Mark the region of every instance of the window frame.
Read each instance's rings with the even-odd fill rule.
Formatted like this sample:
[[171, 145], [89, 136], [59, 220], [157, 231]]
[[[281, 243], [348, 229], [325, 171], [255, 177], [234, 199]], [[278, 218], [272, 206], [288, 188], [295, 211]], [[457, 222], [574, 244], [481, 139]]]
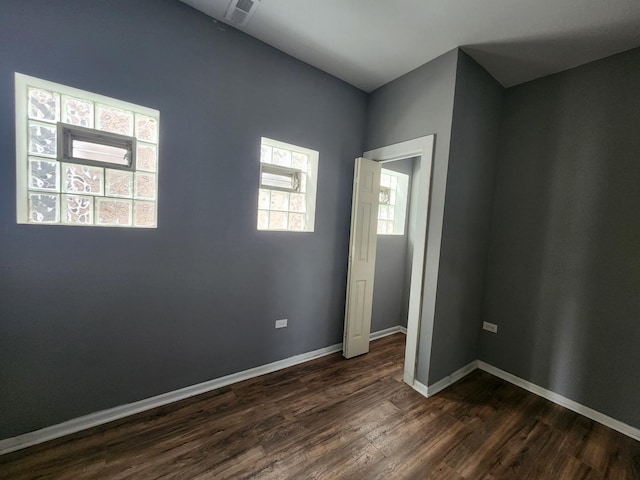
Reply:
[[[15, 187], [16, 201], [16, 223], [22, 225], [72, 227], [124, 228], [158, 229], [158, 221], [160, 160], [159, 153], [161, 149], [160, 132], [160, 114], [158, 110], [70, 86], [15, 72], [14, 77], [16, 161], [16, 183]], [[40, 160], [58, 163], [58, 173], [62, 175], [63, 162], [83, 165], [84, 161], [61, 161], [59, 150], [55, 156], [45, 155], [30, 155], [28, 146], [29, 136], [29, 124], [41, 124], [57, 130], [63, 116], [61, 112], [55, 120], [41, 120], [30, 118], [28, 103], [29, 88], [48, 90], [60, 95], [60, 109], [63, 109], [63, 96], [75, 99], [84, 99], [93, 103], [94, 107], [103, 106], [133, 113], [133, 134], [136, 135], [138, 115], [154, 119], [157, 123], [157, 137], [152, 140], [136, 140], [136, 148], [148, 144], [155, 148], [156, 156], [154, 170], [140, 170], [136, 160], [136, 170], [130, 172], [134, 177], [134, 190], [137, 175], [153, 175], [155, 179], [155, 199], [149, 199], [133, 196], [128, 198], [97, 195], [88, 195], [97, 198], [106, 198], [116, 201], [129, 201], [131, 205], [131, 220], [129, 224], [101, 224], [96, 220], [91, 224], [69, 223], [62, 220], [62, 196], [71, 194], [62, 191], [62, 185], [57, 192], [45, 191], [36, 191], [29, 186], [30, 178], [30, 158], [36, 157]], [[35, 222], [30, 220], [30, 199], [33, 194], [58, 196], [57, 217], [56, 222]], [[135, 207], [136, 203], [154, 203], [154, 220], [152, 225], [135, 225]], [[86, 165], [92, 167], [119, 170], [118, 165], [99, 161], [97, 165]], [[102, 130], [97, 130], [101, 133], [111, 134]], [[85, 194], [79, 193], [75, 196], [85, 196]]]
[[[281, 191], [285, 192], [296, 193], [300, 192], [301, 180], [301, 176], [307, 174], [301, 170], [287, 167], [260, 162], [260, 187], [258, 188], [264, 189]], [[291, 176], [293, 188], [280, 187], [268, 185], [263, 183], [263, 173], [265, 173], [283, 176]]]
[[[136, 156], [137, 138], [119, 134], [58, 122], [57, 127], [57, 147], [57, 161], [93, 166], [103, 167], [134, 172], [136, 169]], [[96, 144], [127, 149], [130, 161], [128, 165], [123, 165], [115, 163], [80, 158], [72, 156], [74, 140], [84, 141]]]
[[[263, 229], [256, 227], [258, 232], [279, 232], [299, 234], [304, 233], [313, 233], [315, 230], [315, 217], [317, 197], [318, 172], [319, 168], [319, 151], [293, 144], [265, 137], [261, 137], [258, 147], [258, 160], [260, 167], [260, 175], [257, 192], [259, 197], [261, 189], [265, 190], [282, 191], [292, 193], [304, 193], [305, 197], [305, 228], [302, 230], [274, 229], [270, 228]], [[294, 171], [300, 173], [302, 180], [302, 175], [306, 175], [306, 192], [300, 192], [300, 185], [297, 191], [295, 191], [262, 185], [262, 173], [263, 165], [267, 165], [270, 168], [281, 168], [290, 172]], [[293, 168], [262, 162], [260, 153], [262, 146], [286, 150], [303, 154], [307, 156], [307, 172]], [[260, 209], [258, 204], [255, 212], [257, 217], [260, 211], [272, 212], [269, 210]], [[287, 211], [287, 213], [302, 213], [298, 212]]]

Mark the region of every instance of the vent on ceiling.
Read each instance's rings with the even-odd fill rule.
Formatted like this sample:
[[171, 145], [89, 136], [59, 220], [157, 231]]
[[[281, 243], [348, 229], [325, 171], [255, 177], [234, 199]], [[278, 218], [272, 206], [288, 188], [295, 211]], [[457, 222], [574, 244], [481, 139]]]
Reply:
[[229, 23], [235, 26], [246, 26], [257, 8], [260, 0], [232, 0], [224, 18]]

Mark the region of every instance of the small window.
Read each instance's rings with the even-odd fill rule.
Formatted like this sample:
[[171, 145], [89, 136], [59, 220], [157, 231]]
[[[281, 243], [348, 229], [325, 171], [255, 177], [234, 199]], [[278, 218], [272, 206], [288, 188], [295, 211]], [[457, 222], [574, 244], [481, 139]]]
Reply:
[[261, 138], [260, 173], [257, 226], [258, 230], [304, 232], [314, 232], [315, 207], [317, 174], [319, 153], [313, 150], [265, 138]]
[[40, 79], [15, 73], [16, 113], [16, 199], [17, 223], [24, 224], [153, 228], [157, 226], [159, 128], [159, 111]]
[[260, 188], [292, 192], [298, 192], [300, 191], [302, 171], [289, 168], [261, 163], [261, 167]]
[[135, 159], [136, 139], [133, 137], [86, 128], [74, 126], [58, 122], [58, 149], [60, 161], [64, 161], [89, 165], [106, 166], [110, 168], [129, 170], [135, 170]]
[[404, 174], [385, 169], [381, 169], [381, 176], [379, 200], [378, 223], [377, 233], [380, 235], [404, 235], [407, 206], [409, 181], [409, 176]]

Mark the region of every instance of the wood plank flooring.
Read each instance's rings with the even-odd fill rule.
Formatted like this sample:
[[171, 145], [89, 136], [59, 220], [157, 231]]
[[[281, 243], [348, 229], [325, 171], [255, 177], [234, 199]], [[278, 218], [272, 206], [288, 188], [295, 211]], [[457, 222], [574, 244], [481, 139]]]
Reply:
[[439, 480], [552, 479], [557, 480], [640, 479], [640, 443], [479, 370], [434, 397], [426, 399], [402, 382], [404, 335], [398, 334], [373, 342], [371, 353], [348, 361], [335, 354], [60, 439], [0, 457], [0, 479], [244, 479], [435, 479]]

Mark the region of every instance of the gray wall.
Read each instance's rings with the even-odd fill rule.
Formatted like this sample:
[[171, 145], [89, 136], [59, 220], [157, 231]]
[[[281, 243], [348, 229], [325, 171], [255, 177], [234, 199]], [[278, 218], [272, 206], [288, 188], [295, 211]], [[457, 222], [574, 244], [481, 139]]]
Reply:
[[639, 429], [640, 367], [640, 151], [640, 49], [628, 52], [507, 90], [494, 203], [483, 319], [499, 324], [499, 334], [481, 333], [480, 359]]
[[[455, 49], [374, 92], [370, 98], [367, 134], [367, 149], [382, 146], [434, 133], [436, 134], [430, 203], [423, 314], [419, 342], [416, 379], [426, 385], [431, 385], [477, 358], [479, 329], [482, 315], [483, 288], [493, 191], [493, 185], [502, 103], [503, 89], [487, 72], [463, 52]], [[429, 308], [436, 310], [429, 319]]]
[[[175, 0], [116, 0], [96, 2], [81, 0], [3, 0], [0, 20], [0, 377], [0, 438], [6, 438], [98, 410], [131, 402], [342, 341], [353, 161], [363, 150], [367, 98], [365, 93], [234, 30], [220, 25]], [[158, 230], [146, 230], [17, 225], [15, 207], [14, 71], [159, 109], [161, 113], [161, 151]], [[320, 151], [315, 233], [293, 234], [256, 231], [259, 141], [262, 135]], [[274, 320], [288, 317], [290, 327], [275, 331]]]
[[[434, 152], [430, 206], [430, 220], [428, 232], [424, 301], [433, 308], [435, 302], [437, 274], [440, 252], [440, 244], [448, 163], [458, 50], [455, 49], [376, 90], [370, 94], [367, 123], [366, 150], [373, 149], [432, 134], [436, 134]], [[431, 345], [432, 319], [428, 317], [428, 307], [423, 310], [424, 314], [418, 347], [417, 370], [417, 379], [427, 385]]]
[[481, 324], [483, 296], [497, 151], [504, 89], [474, 60], [461, 51], [458, 58], [458, 63], [446, 193], [438, 285], [429, 380], [430, 385], [478, 358], [478, 340]]
[[[404, 235], [378, 235], [374, 285], [371, 330], [373, 332], [400, 325], [406, 327], [409, 295], [411, 262], [407, 263], [407, 259], [409, 223], [409, 206], [411, 202], [411, 190], [407, 202], [407, 212]], [[383, 164], [382, 168], [410, 175], [409, 189], [411, 185], [414, 159], [410, 158]]]

